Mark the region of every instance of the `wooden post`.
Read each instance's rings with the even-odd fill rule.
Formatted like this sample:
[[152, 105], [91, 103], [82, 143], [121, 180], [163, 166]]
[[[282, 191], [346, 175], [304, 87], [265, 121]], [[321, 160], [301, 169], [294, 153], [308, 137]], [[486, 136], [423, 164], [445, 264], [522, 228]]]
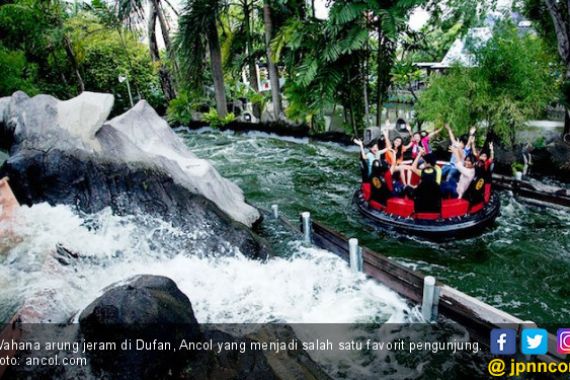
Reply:
[[424, 279], [423, 297], [422, 306], [422, 315], [424, 319], [428, 322], [432, 321], [433, 313], [434, 296], [435, 286], [435, 278], [432, 276], [426, 276]]
[[307, 244], [311, 244], [312, 243], [311, 230], [311, 222], [310, 213], [308, 212], [301, 213], [301, 214], [303, 226], [304, 242]]
[[279, 211], [278, 206], [277, 204], [273, 204], [271, 207], [274, 220], [279, 218]]
[[434, 321], [438, 319], [437, 318], [439, 313], [439, 304], [440, 288], [437, 286], [435, 286], [434, 289], [433, 303], [432, 310], [432, 315], [431, 317]]
[[352, 238], [348, 240], [349, 246], [349, 250], [350, 266], [353, 272], [362, 272], [362, 251], [358, 244], [358, 239]]

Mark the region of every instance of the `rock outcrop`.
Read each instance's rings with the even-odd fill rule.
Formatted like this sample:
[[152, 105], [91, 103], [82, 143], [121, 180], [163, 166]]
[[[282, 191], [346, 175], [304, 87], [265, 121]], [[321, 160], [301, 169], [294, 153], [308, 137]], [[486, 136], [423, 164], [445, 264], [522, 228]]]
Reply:
[[[79, 316], [80, 334], [85, 340], [93, 342], [114, 342], [119, 349], [113, 350], [94, 350], [88, 353], [93, 373], [100, 378], [126, 378], [139, 379], [166, 378], [169, 373], [180, 373], [192, 356], [185, 352], [177, 349], [183, 339], [190, 341], [198, 341], [202, 339], [202, 333], [193, 312], [191, 303], [170, 278], [144, 275], [127, 280], [125, 284], [112, 287], [88, 306]], [[153, 346], [154, 341], [170, 345], [170, 349], [162, 349], [158, 346]], [[130, 347], [126, 345], [121, 348], [123, 342], [130, 342]]]
[[113, 102], [112, 95], [85, 92], [70, 101], [60, 101], [51, 96], [41, 95], [30, 98], [18, 91], [12, 97], [0, 99], [0, 144], [10, 152], [10, 156], [0, 169], [0, 177], [8, 175], [13, 190], [20, 203], [30, 205], [40, 202], [71, 205], [91, 214], [110, 206], [118, 215], [142, 213], [160, 217], [180, 227], [192, 227], [210, 232], [205, 248], [214, 250], [229, 245], [238, 247], [243, 254], [252, 257], [266, 257], [266, 246], [248, 228], [260, 218], [259, 212], [245, 202], [241, 189], [218, 173], [208, 161], [197, 158], [145, 101], [139, 102], [135, 107], [124, 114], [107, 121]]
[[208, 161], [199, 159], [187, 149], [163, 119], [143, 100], [124, 114], [106, 121], [113, 104], [113, 95], [85, 92], [75, 98], [65, 101], [60, 101], [49, 95], [40, 95], [30, 98], [22, 92], [17, 92], [12, 97], [0, 99], [0, 106], [2, 146], [10, 149], [12, 156], [22, 150], [58, 151], [75, 156], [81, 154], [90, 156], [95, 161], [104, 161], [127, 165], [136, 165], [148, 168], [159, 169], [185, 188], [212, 201], [223, 211], [235, 220], [249, 226], [259, 219], [258, 211], [246, 203], [242, 192], [236, 185], [220, 176]]
[[[270, 325], [249, 337], [234, 336], [226, 332], [210, 329], [208, 325], [199, 325], [194, 315], [191, 302], [169, 278], [158, 276], [140, 275], [110, 287], [104, 293], [81, 312], [79, 323], [64, 325], [30, 325], [22, 339], [41, 343], [50, 342], [98, 342], [115, 343], [115, 349], [90, 349], [85, 352], [73, 352], [72, 348], [61, 348], [18, 353], [23, 364], [30, 358], [52, 357], [58, 355], [60, 362], [56, 364], [28, 366], [24, 365], [9, 367], [6, 376], [10, 378], [115, 379], [201, 379], [221, 380], [240, 379], [262, 380], [285, 379], [302, 379], [327, 380], [331, 378], [301, 349], [273, 354], [266, 351], [250, 349], [250, 344], [255, 340], [268, 342], [297, 339], [289, 326]], [[87, 366], [62, 366], [62, 359], [72, 357], [87, 357]], [[209, 348], [190, 350], [180, 348], [183, 340], [189, 345], [193, 343], [214, 344]], [[232, 349], [218, 349], [218, 343], [222, 345], [243, 345], [248, 348], [242, 352]]]

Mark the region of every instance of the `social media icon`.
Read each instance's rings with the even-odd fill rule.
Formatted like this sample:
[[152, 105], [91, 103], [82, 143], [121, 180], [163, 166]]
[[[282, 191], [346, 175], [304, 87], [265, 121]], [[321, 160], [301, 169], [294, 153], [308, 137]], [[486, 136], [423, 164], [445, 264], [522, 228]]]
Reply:
[[557, 330], [557, 352], [560, 354], [570, 354], [570, 329], [566, 328], [562, 328]]
[[547, 331], [543, 329], [533, 328], [526, 328], [522, 330], [521, 339], [521, 353], [529, 355], [545, 355], [548, 351], [548, 335]]
[[512, 355], [516, 353], [516, 331], [512, 329], [492, 329], [491, 332], [490, 343], [491, 353], [498, 355]]

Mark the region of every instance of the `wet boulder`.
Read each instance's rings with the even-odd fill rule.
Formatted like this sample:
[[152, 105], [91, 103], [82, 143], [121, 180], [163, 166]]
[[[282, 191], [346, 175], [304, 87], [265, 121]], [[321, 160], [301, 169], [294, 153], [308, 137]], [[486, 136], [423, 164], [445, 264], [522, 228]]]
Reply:
[[259, 211], [246, 203], [241, 189], [230, 181], [222, 177], [208, 161], [197, 158], [146, 102], [142, 101], [126, 113], [106, 121], [113, 104], [113, 95], [86, 92], [66, 102], [44, 94], [31, 98], [19, 91], [11, 97], [0, 99], [0, 133], [4, 150], [9, 150], [10, 155], [0, 169], [0, 177], [8, 176], [17, 199], [23, 204], [30, 205], [41, 202], [71, 205], [84, 212], [93, 213], [109, 207], [117, 214], [142, 214], [159, 217], [188, 232], [205, 231], [209, 237], [201, 239], [200, 246], [190, 246], [192, 251], [236, 254], [235, 248], [248, 257], [265, 258], [268, 248], [248, 227], [260, 219]]
[[84, 339], [91, 342], [113, 342], [117, 348], [113, 350], [93, 350], [88, 352], [92, 372], [98, 377], [127, 378], [138, 379], [165, 378], [172, 374], [179, 373], [191, 357], [188, 354], [177, 349], [181, 340], [198, 341], [203, 337], [189, 300], [171, 279], [159, 276], [142, 275], [127, 280], [125, 284], [113, 286], [88, 306], [81, 314], [79, 318], [80, 331]]
[[10, 149], [11, 154], [15, 154], [19, 151], [33, 150], [45, 152], [52, 150], [58, 150], [70, 155], [82, 158], [87, 157], [95, 162], [100, 161], [113, 162], [118, 165], [136, 165], [148, 168], [156, 168], [190, 191], [203, 196], [211, 201], [233, 219], [248, 226], [253, 225], [260, 217], [259, 211], [245, 202], [243, 192], [232, 182], [222, 177], [208, 161], [199, 159], [191, 153], [163, 119], [159, 117], [146, 101], [142, 100], [133, 108], [122, 115], [106, 121], [112, 108], [113, 102], [113, 95], [84, 92], [77, 97], [66, 101], [61, 101], [49, 95], [39, 95], [31, 98], [21, 92], [17, 92], [12, 97], [0, 99], [0, 134], [3, 138], [3, 149]]

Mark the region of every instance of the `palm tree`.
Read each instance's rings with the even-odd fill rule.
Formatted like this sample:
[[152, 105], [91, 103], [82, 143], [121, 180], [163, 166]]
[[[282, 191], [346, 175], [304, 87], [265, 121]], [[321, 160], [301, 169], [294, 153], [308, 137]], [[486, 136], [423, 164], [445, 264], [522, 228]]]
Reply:
[[[227, 76], [228, 72], [233, 78], [239, 78], [244, 70], [247, 70], [249, 78], [249, 88], [248, 93], [259, 93], [259, 87], [256, 62], [266, 54], [265, 39], [263, 28], [263, 22], [255, 16], [258, 8], [258, 0], [240, 0], [235, 4], [235, 8], [230, 6], [226, 12], [221, 16], [221, 42], [224, 61], [224, 69]], [[261, 107], [259, 103], [253, 103], [253, 113], [258, 119], [261, 115]]]
[[225, 4], [219, 0], [210, 1], [206, 0], [188, 0], [179, 19], [179, 29], [177, 37], [177, 50], [190, 79], [196, 84], [200, 84], [203, 72], [204, 58], [208, 49], [213, 80], [217, 112], [220, 117], [225, 117], [227, 113], [227, 103], [225, 94], [224, 77], [220, 44], [217, 26], [218, 16]]
[[[246, 37], [246, 44], [249, 63], [248, 65], [249, 71], [250, 83], [252, 88], [256, 93], [259, 92], [259, 85], [257, 75], [257, 71], [253, 43], [253, 37], [254, 21], [253, 16], [255, 4], [255, 0], [251, 0], [251, 4], [248, 0], [242, 0], [241, 5], [243, 10], [244, 20], [244, 30]], [[259, 118], [262, 115], [259, 106], [254, 106], [254, 115]]]
[[320, 130], [326, 114], [336, 110], [336, 105], [342, 105], [345, 112], [345, 122], [350, 124], [356, 134], [363, 124], [365, 110], [362, 90], [365, 77], [362, 72], [368, 37], [365, 20], [360, 10], [349, 16], [340, 1], [336, 1], [331, 9], [330, 18], [326, 21], [308, 19], [302, 14], [290, 18], [280, 29], [272, 44], [276, 55], [282, 56], [288, 68], [289, 79], [284, 90], [288, 100], [287, 114], [291, 119], [308, 121], [313, 129]]
[[378, 38], [377, 63], [377, 77], [376, 98], [377, 106], [376, 125], [381, 126], [381, 115], [384, 102], [387, 97], [388, 90], [392, 82], [391, 71], [394, 65], [398, 37], [400, 32], [405, 31], [409, 14], [414, 8], [426, 1], [421, 0], [391, 0], [383, 2], [368, 1], [369, 9], [376, 19], [375, 25]]
[[[159, 16], [157, 7], [153, 6], [150, 9], [150, 13], [148, 21], [148, 28], [149, 50], [152, 61], [160, 63], [161, 62], [157, 39], [156, 36], [156, 19], [162, 20], [164, 18]], [[173, 81], [168, 69], [164, 64], [159, 64], [159, 76], [162, 90], [167, 101], [174, 99], [176, 97], [176, 93]], [[164, 40], [167, 51], [170, 51], [170, 41], [167, 36]], [[162, 29], [163, 22], [161, 22], [161, 31]], [[152, 3], [157, 3], [157, 1], [152, 1]], [[163, 33], [163, 37], [168, 35]]]
[[278, 120], [282, 112], [282, 106], [280, 92], [279, 77], [276, 65], [273, 59], [273, 55], [271, 45], [271, 41], [273, 37], [273, 24], [270, 0], [264, 0], [263, 9], [265, 32], [265, 36], [267, 55], [267, 62], [270, 82], [271, 86], [272, 100], [275, 120]]
[[[153, 62], [159, 63], [159, 74], [162, 90], [167, 101], [173, 100], [176, 96], [175, 86], [171, 75], [166, 65], [162, 64], [156, 36], [156, 21], [158, 20], [160, 25], [162, 37], [164, 41], [166, 50], [172, 60], [173, 59], [171, 41], [170, 42], [169, 30], [161, 0], [149, 0], [150, 10], [148, 25], [149, 52]], [[129, 25], [132, 19], [144, 19], [144, 5], [143, 0], [117, 0], [118, 16], [121, 21], [126, 21]], [[173, 12], [178, 15], [177, 11], [165, 0]]]

